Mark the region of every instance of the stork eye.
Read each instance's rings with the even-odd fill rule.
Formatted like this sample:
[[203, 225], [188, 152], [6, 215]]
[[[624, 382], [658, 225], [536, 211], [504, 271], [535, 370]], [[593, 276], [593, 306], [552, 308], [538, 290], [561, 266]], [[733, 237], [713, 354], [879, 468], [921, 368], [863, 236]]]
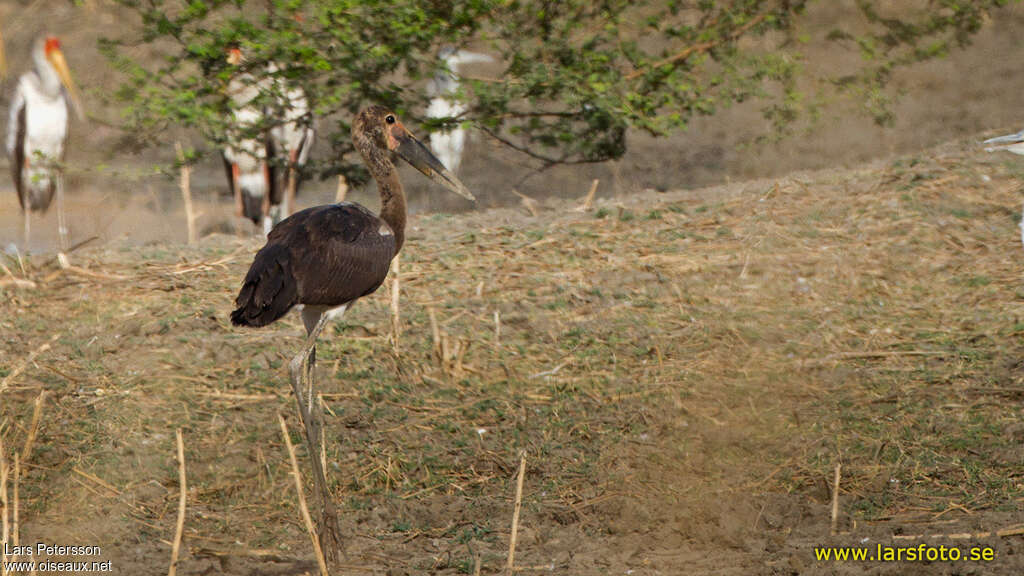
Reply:
[[386, 123], [390, 125], [395, 123], [396, 121], [395, 117], [392, 115], [387, 115], [385, 119]]

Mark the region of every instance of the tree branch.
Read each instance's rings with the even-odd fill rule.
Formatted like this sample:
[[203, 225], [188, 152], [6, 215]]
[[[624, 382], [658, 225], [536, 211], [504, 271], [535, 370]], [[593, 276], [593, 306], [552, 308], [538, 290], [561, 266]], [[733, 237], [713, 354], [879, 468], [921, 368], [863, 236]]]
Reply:
[[767, 18], [768, 13], [762, 13], [722, 38], [690, 46], [683, 50], [669, 57], [659, 61], [648, 67], [636, 70], [624, 76], [623, 80], [633, 80], [647, 73], [650, 69], [657, 68], [683, 60], [696, 53], [704, 53], [725, 42], [736, 39]]

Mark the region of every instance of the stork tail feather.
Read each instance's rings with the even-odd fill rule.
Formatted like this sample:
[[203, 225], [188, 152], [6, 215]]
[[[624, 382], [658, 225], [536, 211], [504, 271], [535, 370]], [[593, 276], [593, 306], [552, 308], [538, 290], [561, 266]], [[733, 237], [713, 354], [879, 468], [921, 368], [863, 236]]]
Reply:
[[285, 315], [298, 302], [297, 286], [292, 273], [289, 249], [281, 245], [269, 244], [258, 252], [236, 300], [237, 309], [231, 313], [231, 324], [258, 327], [270, 324]]

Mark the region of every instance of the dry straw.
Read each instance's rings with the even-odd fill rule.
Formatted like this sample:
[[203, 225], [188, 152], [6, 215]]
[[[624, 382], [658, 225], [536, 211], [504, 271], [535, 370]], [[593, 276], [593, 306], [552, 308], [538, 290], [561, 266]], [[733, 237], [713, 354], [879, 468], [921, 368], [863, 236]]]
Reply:
[[310, 515], [304, 494], [300, 472], [295, 451], [290, 438], [284, 416], [278, 414], [281, 431], [289, 457], [300, 509], [301, 516], [313, 545], [321, 576], [329, 576], [327, 564], [316, 529]]
[[518, 473], [511, 530], [507, 566], [507, 576], [513, 576], [514, 572], [514, 562], [522, 500], [522, 495], [526, 466], [526, 454], [524, 450], [521, 454], [521, 459]]
[[176, 431], [177, 454], [179, 473], [179, 486], [180, 484], [178, 511], [175, 535], [172, 547], [172, 553], [170, 565], [168, 571], [168, 576], [175, 576], [177, 567], [180, 548], [183, 533], [186, 509], [187, 495], [186, 474], [183, 438], [182, 430], [179, 427]]

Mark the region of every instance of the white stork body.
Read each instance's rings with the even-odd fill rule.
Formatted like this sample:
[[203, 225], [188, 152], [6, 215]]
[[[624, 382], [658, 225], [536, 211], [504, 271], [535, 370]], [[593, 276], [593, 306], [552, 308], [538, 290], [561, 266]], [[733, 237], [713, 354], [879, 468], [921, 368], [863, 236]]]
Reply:
[[259, 81], [249, 74], [242, 74], [232, 79], [227, 89], [232, 103], [233, 133], [229, 134], [230, 141], [223, 151], [223, 156], [231, 189], [235, 199], [237, 215], [247, 217], [257, 224], [262, 223], [265, 235], [273, 224], [270, 212], [273, 194], [271, 173], [268, 163], [267, 139], [263, 134], [264, 111], [256, 102], [261, 92], [268, 84], [264, 81]]
[[[234, 134], [229, 135], [231, 140], [223, 154], [230, 186], [235, 197], [237, 214], [247, 216], [255, 223], [262, 222], [264, 234], [268, 234], [275, 224], [294, 210], [294, 195], [300, 179], [299, 170], [307, 161], [314, 137], [310, 107], [305, 94], [300, 88], [288, 87], [278, 75], [278, 65], [271, 63], [266, 66], [266, 75], [258, 79], [247, 73], [236, 76], [229, 84], [228, 89], [233, 108]], [[277, 103], [266, 107], [257, 103], [261, 95], [270, 94]], [[231, 51], [228, 61], [235, 65], [241, 64], [241, 53], [236, 49]], [[277, 177], [278, 169], [287, 165], [285, 183]]]
[[30, 212], [46, 212], [55, 196], [58, 204], [58, 223], [61, 246], [61, 263], [66, 265], [67, 233], [63, 210], [63, 173], [61, 165], [64, 158], [69, 131], [69, 102], [74, 105], [79, 117], [83, 116], [74, 85], [71, 79], [57, 38], [49, 37], [36, 41], [32, 53], [35, 68], [20, 77], [10, 108], [6, 146], [10, 159], [14, 183], [25, 218], [25, 242], [27, 247], [30, 234]]
[[[428, 90], [433, 96], [427, 110], [427, 116], [433, 118], [457, 118], [465, 112], [466, 107], [455, 99], [459, 87], [458, 68], [463, 64], [486, 62], [494, 62], [490, 56], [445, 47], [437, 55], [445, 64], [446, 69], [438, 72], [428, 85]], [[441, 162], [453, 173], [458, 173], [466, 140], [465, 129], [460, 126], [451, 129], [430, 133], [431, 148]]]
[[58, 176], [57, 166], [64, 155], [69, 119], [67, 103], [58, 82], [55, 94], [42, 88], [39, 76], [30, 71], [20, 78], [10, 111], [7, 140], [7, 149], [9, 156], [14, 157], [16, 152], [20, 152], [23, 159], [19, 166], [17, 175], [23, 207], [35, 211], [45, 211], [51, 203]]
[[274, 76], [276, 93], [280, 100], [279, 114], [283, 116], [282, 121], [271, 129], [274, 151], [284, 156], [287, 161], [284, 185], [285, 192], [281, 212], [282, 217], [288, 217], [295, 209], [295, 195], [301, 180], [301, 168], [307, 163], [315, 138], [312, 112], [306, 94], [301, 88], [287, 85], [284, 79], [277, 76], [278, 68], [276, 64], [270, 63], [267, 70]]

